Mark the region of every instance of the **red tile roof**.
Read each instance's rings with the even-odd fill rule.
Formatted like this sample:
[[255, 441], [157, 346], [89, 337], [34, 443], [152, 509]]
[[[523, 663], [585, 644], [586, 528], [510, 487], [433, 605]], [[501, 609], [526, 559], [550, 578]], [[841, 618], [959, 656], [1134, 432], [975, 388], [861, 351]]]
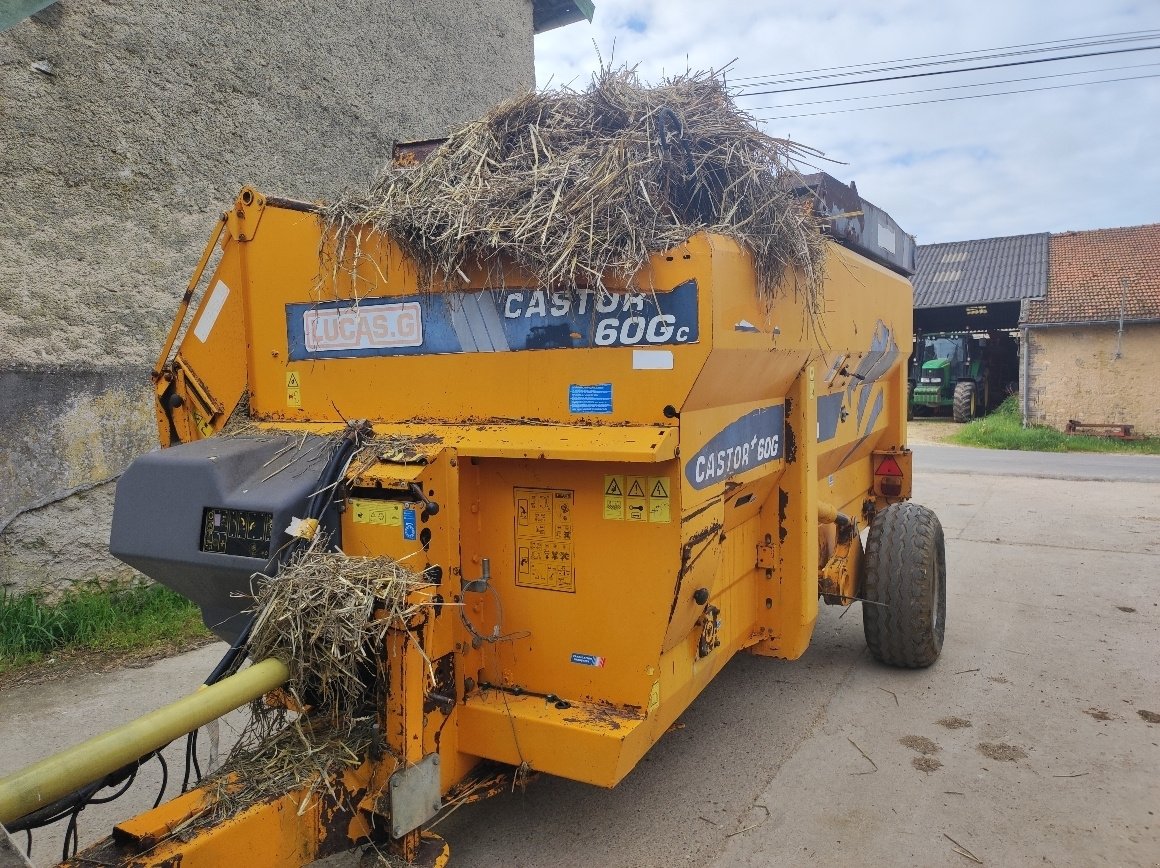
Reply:
[[[1160, 223], [1140, 226], [1052, 234], [1049, 244], [1049, 269], [1046, 299], [1026, 302], [1026, 323], [1075, 323], [1118, 320], [1123, 303], [1124, 320], [1160, 319]], [[1126, 294], [1122, 282], [1123, 278], [1128, 281]]]

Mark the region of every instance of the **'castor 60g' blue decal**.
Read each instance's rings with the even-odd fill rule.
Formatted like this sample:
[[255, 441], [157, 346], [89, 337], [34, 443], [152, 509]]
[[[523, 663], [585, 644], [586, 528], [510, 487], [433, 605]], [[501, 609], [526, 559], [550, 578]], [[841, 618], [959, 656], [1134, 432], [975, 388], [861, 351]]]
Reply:
[[400, 297], [362, 299], [356, 306], [349, 301], [287, 304], [286, 313], [290, 360], [513, 351], [597, 347], [645, 347], [698, 342], [698, 303], [696, 282], [689, 280], [667, 292], [600, 293], [585, 287], [563, 292], [540, 289], [512, 289], [418, 294]]
[[694, 489], [702, 489], [735, 475], [783, 458], [785, 405], [779, 404], [752, 411], [729, 425], [715, 436], [685, 464], [685, 476]]

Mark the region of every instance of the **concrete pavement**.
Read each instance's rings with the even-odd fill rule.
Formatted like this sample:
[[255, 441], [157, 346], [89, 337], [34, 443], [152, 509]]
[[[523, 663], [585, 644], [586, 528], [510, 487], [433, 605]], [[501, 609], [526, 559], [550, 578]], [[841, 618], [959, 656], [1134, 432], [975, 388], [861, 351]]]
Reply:
[[[976, 473], [935, 470], [946, 447], [916, 449], [915, 499], [939, 512], [948, 538], [948, 618], [944, 655], [931, 669], [906, 673], [876, 665], [865, 651], [858, 609], [823, 608], [813, 643], [800, 662], [737, 657], [621, 786], [608, 792], [552, 778], [451, 815], [436, 829], [452, 842], [454, 864], [465, 866], [702, 866], [847, 864], [974, 865], [953, 850], [952, 838], [987, 865], [1152, 866], [1160, 860], [1160, 746], [1160, 670], [1160, 483], [1021, 477], [1003, 463], [1011, 453], [959, 449]], [[221, 649], [211, 648], [135, 671], [7, 691], [0, 698], [0, 773], [182, 694], [198, 683]], [[94, 839], [113, 819], [148, 806], [157, 791], [143, 786], [125, 800], [85, 814], [81, 841]], [[60, 845], [38, 836], [38, 862], [48, 865]], [[1114, 479], [1121, 470], [1096, 462], [1096, 471]], [[1063, 461], [1057, 474], [1077, 473]], [[354, 865], [353, 856], [330, 864]]]

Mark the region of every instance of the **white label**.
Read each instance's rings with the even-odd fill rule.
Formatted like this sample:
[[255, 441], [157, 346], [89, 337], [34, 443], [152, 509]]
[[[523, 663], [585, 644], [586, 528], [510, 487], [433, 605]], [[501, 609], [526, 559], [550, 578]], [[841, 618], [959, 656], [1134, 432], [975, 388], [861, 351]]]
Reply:
[[194, 334], [202, 343], [206, 342], [228, 298], [230, 292], [229, 287], [220, 279], [213, 288], [208, 299], [204, 304], [201, 315], [194, 329]]
[[305, 346], [308, 352], [374, 349], [401, 347], [417, 347], [423, 345], [422, 311], [419, 302], [385, 304], [364, 304], [357, 307], [306, 311], [303, 315]]
[[889, 226], [880, 224], [878, 227], [878, 245], [882, 248], [894, 253], [896, 252], [896, 237], [894, 232]]
[[674, 366], [674, 359], [672, 350], [647, 350], [633, 349], [633, 370], [672, 370]]

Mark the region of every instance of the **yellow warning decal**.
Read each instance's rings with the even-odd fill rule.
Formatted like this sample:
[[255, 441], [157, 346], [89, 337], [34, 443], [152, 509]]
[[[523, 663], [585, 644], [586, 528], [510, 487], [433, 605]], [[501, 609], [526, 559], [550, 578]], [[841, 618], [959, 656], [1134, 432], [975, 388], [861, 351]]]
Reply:
[[570, 490], [518, 488], [514, 489], [516, 514], [515, 537], [516, 565], [515, 580], [516, 586], [575, 593], [575, 579], [573, 534], [574, 492]]
[[627, 486], [626, 501], [626, 516], [628, 521], [643, 522], [648, 521], [648, 510], [646, 488], [648, 478], [631, 476], [626, 479]]
[[671, 521], [670, 496], [671, 483], [667, 477], [648, 477], [649, 501], [648, 521], [655, 523], [667, 523]]
[[607, 520], [623, 520], [625, 513], [625, 501], [624, 497], [625, 483], [625, 476], [610, 475], [604, 477], [603, 504], [603, 517]]
[[372, 499], [361, 499], [355, 498], [350, 500], [350, 505], [353, 521], [357, 523], [374, 524], [390, 526], [402, 526], [403, 504], [394, 502]]
[[292, 407], [301, 408], [301, 385], [299, 372], [289, 370], [286, 374], [286, 402], [287, 406]]

